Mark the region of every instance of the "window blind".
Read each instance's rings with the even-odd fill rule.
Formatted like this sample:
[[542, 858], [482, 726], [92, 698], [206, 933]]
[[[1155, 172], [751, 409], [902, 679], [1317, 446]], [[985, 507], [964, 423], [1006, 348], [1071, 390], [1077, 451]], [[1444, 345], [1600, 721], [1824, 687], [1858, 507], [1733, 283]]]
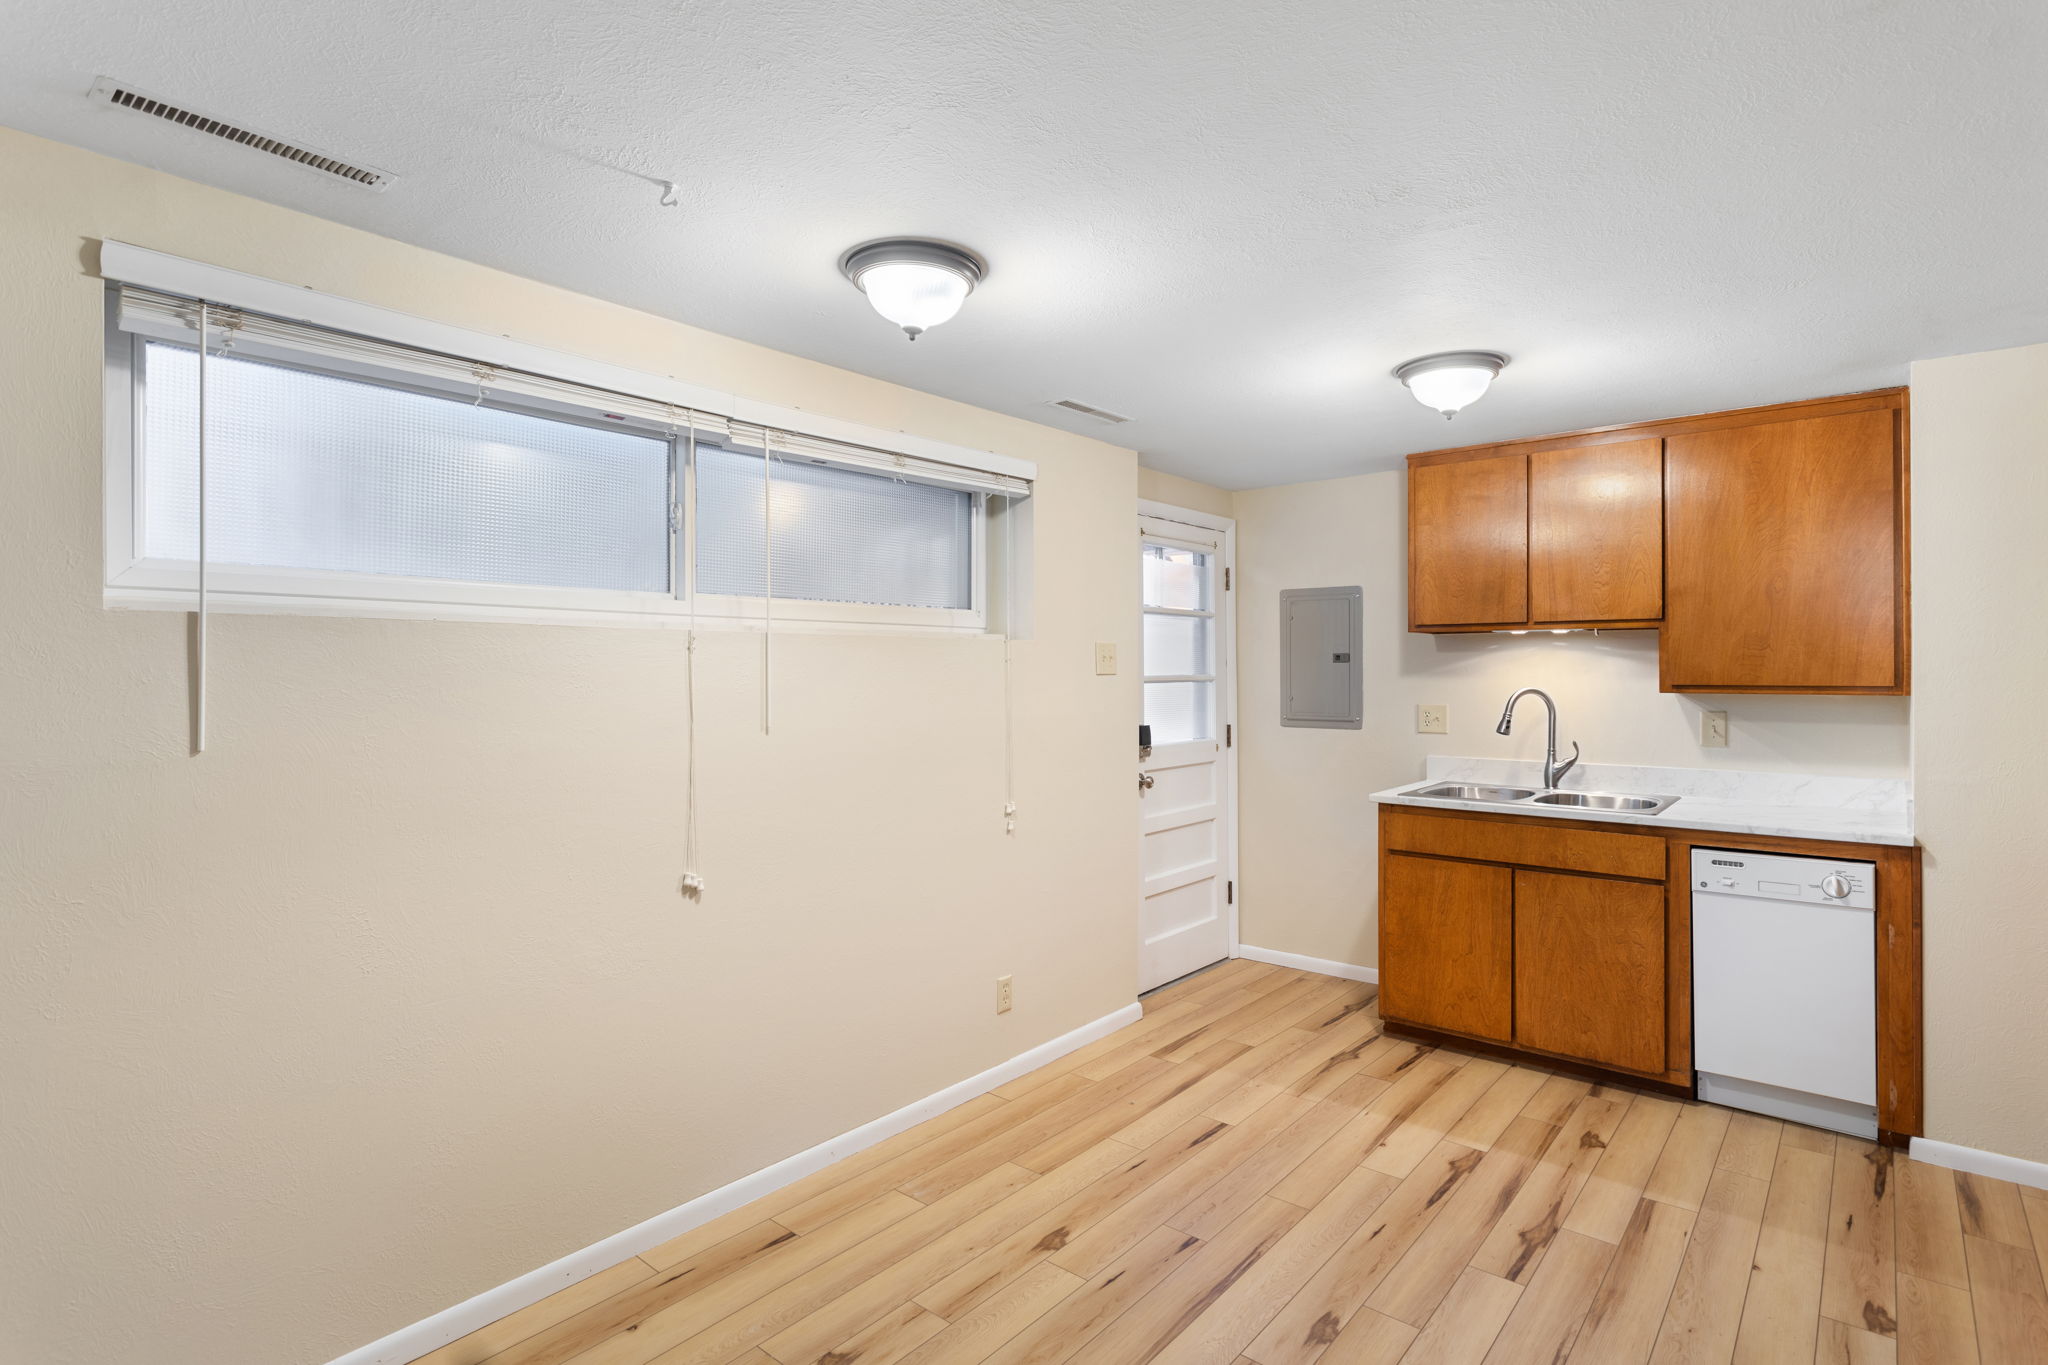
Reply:
[[[974, 497], [965, 491], [906, 481], [891, 480], [786, 458], [777, 435], [772, 478], [764, 478], [763, 455], [703, 445], [697, 446], [697, 586], [703, 593], [762, 598], [768, 595], [767, 521], [773, 520], [773, 596], [779, 600], [839, 600], [881, 605], [967, 610], [973, 607], [972, 548]], [[772, 488], [772, 517], [764, 517], [763, 499]]]
[[[211, 404], [207, 457], [207, 556], [213, 563], [496, 583], [665, 592], [669, 591], [669, 443], [645, 434], [512, 411], [215, 352], [207, 362]], [[197, 559], [199, 544], [198, 353], [172, 342], [144, 344], [143, 553], [173, 561]]]
[[[763, 429], [722, 415], [456, 356], [429, 351], [216, 304], [209, 309], [213, 324], [233, 354], [315, 363], [341, 373], [393, 377], [467, 397], [505, 395], [535, 405], [591, 414], [658, 432], [691, 428], [727, 444], [762, 448]], [[898, 479], [1014, 498], [1030, 495], [1031, 481], [1019, 477], [778, 429], [773, 437], [779, 460], [865, 469]], [[199, 300], [124, 283], [119, 290], [119, 325], [124, 331], [187, 345], [196, 344]]]

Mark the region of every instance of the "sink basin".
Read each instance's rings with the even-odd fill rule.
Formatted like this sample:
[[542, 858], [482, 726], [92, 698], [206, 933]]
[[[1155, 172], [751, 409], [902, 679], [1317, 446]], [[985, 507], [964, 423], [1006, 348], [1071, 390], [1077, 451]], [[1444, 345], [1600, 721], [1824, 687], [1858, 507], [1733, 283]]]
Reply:
[[1679, 798], [1656, 796], [1637, 796], [1601, 793], [1573, 792], [1550, 792], [1535, 797], [1531, 804], [1641, 813], [1660, 811], [1673, 803]]
[[1513, 787], [1464, 784], [1442, 784], [1413, 792], [1414, 796], [1424, 798], [1507, 803], [1519, 801], [1536, 795], [1535, 790]]

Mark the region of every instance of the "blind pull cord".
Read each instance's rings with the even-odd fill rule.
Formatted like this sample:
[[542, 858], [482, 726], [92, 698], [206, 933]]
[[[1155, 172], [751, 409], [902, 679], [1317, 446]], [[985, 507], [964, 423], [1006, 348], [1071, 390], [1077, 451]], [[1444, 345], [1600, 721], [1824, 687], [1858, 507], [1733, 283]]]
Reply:
[[1016, 623], [1015, 611], [1017, 567], [1015, 557], [1015, 499], [1005, 498], [1003, 506], [1004, 532], [1003, 566], [1005, 594], [1003, 649], [1004, 824], [1005, 835], [1014, 835], [1017, 825], [1017, 807], [1015, 787], [1014, 710], [1012, 674], [1012, 648]]
[[192, 751], [195, 756], [205, 751], [207, 738], [207, 652], [209, 617], [208, 580], [207, 417], [211, 306], [202, 300], [198, 312], [199, 355], [197, 389], [196, 499], [197, 503], [197, 592], [193, 664], [194, 674]]
[[[685, 897], [699, 900], [704, 893], [705, 883], [699, 864], [697, 763], [698, 739], [695, 721], [695, 662], [698, 643], [696, 615], [696, 588], [692, 566], [694, 546], [685, 541], [680, 559], [688, 608], [686, 639], [686, 736], [688, 749], [686, 765], [685, 868], [680, 887]], [[677, 492], [681, 497], [694, 475], [696, 414], [691, 411], [683, 477]], [[679, 518], [680, 525], [687, 525], [687, 518]]]
[[772, 683], [773, 578], [774, 556], [772, 464], [774, 457], [772, 432], [763, 428], [764, 469], [764, 628], [762, 640], [762, 685], [761, 712], [762, 734], [771, 734]]

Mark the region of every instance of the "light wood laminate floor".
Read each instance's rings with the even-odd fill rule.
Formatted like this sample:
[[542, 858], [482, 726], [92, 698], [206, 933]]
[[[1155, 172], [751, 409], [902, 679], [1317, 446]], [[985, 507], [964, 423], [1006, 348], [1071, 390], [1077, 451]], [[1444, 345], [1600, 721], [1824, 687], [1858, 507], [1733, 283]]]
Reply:
[[1672, 1365], [2048, 1364], [2048, 1193], [1926, 1165], [1857, 1139], [1382, 1037], [1369, 987], [1237, 959], [1152, 995], [1141, 1022], [426, 1356], [427, 1365], [1055, 1365], [1309, 1365]]

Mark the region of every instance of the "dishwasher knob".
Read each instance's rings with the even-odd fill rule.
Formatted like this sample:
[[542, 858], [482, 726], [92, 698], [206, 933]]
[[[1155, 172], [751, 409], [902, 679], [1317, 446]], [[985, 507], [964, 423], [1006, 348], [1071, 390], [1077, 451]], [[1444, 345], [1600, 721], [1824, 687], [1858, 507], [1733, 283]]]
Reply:
[[1844, 899], [1851, 893], [1852, 887], [1848, 879], [1839, 873], [1832, 873], [1822, 878], [1819, 888], [1825, 897], [1832, 899]]

